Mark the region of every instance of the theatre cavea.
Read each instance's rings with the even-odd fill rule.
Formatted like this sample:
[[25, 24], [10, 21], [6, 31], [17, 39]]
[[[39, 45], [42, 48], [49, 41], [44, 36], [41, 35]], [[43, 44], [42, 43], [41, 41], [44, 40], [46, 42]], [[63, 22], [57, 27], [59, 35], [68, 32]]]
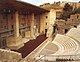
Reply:
[[75, 9], [76, 8], [80, 8], [80, 2], [55, 2], [53, 4], [47, 3], [43, 4], [39, 6], [34, 5], [23, 1], [17, 0], [0, 0], [0, 62], [80, 62], [80, 12], [71, 13], [67, 19], [66, 17], [66, 20], [61, 19], [60, 17], [63, 12], [63, 8], [65, 5], [67, 3], [73, 7], [73, 12]]

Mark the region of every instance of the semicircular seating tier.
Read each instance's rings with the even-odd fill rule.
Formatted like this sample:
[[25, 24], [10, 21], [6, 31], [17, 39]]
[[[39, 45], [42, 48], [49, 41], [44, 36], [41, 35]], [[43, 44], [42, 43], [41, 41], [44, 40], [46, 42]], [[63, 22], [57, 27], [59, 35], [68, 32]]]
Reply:
[[[58, 34], [56, 36], [53, 41], [46, 45], [45, 49], [44, 47], [43, 49], [40, 53], [42, 54], [39, 54], [43, 56], [46, 55], [46, 58], [49, 60], [53, 60], [53, 57], [56, 55], [60, 56], [61, 55], [66, 55], [64, 56], [69, 55], [75, 55], [80, 53], [80, 26], [76, 27], [78, 28], [71, 28], [68, 32], [68, 33], [64, 35]], [[53, 45], [55, 45], [56, 45], [57, 49], [55, 52], [55, 53], [52, 52], [55, 51], [50, 49], [54, 48]], [[44, 53], [41, 52], [46, 52], [46, 54]], [[49, 52], [50, 50], [50, 54]], [[51, 44], [52, 44], [52, 45], [51, 46]], [[52, 57], [52, 58], [51, 59], [51, 57]], [[56, 59], [56, 58], [55, 57], [55, 59]]]
[[75, 53], [79, 54], [80, 52], [80, 26], [76, 27], [78, 28], [74, 28], [70, 29], [70, 30], [66, 35], [70, 37], [75, 40], [76, 40], [76, 41], [79, 45], [78, 51]]
[[[78, 50], [78, 46], [79, 46], [77, 42], [73, 39], [65, 35], [63, 35], [57, 34], [55, 38], [52, 43], [58, 44], [58, 47], [60, 47], [59, 50], [54, 54], [58, 55], [56, 54], [63, 55], [64, 54], [65, 55], [72, 54], [76, 54], [74, 53]], [[62, 50], [61, 48], [62, 46]]]
[[[65, 35], [57, 34], [55, 38], [50, 44], [51, 46], [50, 49], [49, 46], [48, 44], [44, 49], [43, 47], [43, 49], [40, 53], [42, 54], [38, 54], [41, 56], [36, 58], [39, 58], [43, 56], [42, 60], [46, 60], [47, 58], [47, 60], [52, 61], [56, 60], [57, 57], [53, 57], [56, 55], [60, 56], [61, 55], [75, 55], [76, 51], [78, 51], [79, 47], [79, 45], [76, 41], [75, 39], [74, 41], [74, 39], [70, 37]], [[55, 44], [58, 48], [58, 50], [54, 53], [52, 52], [50, 54], [49, 51], [51, 51], [53, 50], [50, 50], [53, 46]], [[44, 54], [46, 53], [41, 53], [43, 52], [48, 52], [48, 53]], [[46, 50], [48, 47], [49, 49], [47, 50]], [[63, 56], [66, 57], [67, 57], [67, 56]], [[46, 59], [44, 58], [46, 57]], [[52, 45], [51, 44], [52, 44], [54, 44]], [[68, 57], [68, 58], [69, 58], [70, 57]], [[46, 55], [46, 56], [45, 56], [45, 55]]]

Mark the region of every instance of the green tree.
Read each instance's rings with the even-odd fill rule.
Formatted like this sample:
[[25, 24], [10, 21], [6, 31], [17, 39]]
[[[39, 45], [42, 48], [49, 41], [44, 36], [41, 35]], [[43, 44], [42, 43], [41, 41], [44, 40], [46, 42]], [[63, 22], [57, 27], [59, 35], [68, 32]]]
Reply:
[[67, 3], [64, 5], [63, 12], [61, 15], [61, 18], [65, 20], [67, 20], [67, 18], [69, 18], [72, 13], [73, 7], [71, 6]]
[[73, 11], [75, 14], [78, 13], [80, 14], [80, 7], [79, 7]]
[[67, 2], [64, 6], [63, 10], [66, 11], [72, 11], [73, 8], [74, 7], [70, 6]]

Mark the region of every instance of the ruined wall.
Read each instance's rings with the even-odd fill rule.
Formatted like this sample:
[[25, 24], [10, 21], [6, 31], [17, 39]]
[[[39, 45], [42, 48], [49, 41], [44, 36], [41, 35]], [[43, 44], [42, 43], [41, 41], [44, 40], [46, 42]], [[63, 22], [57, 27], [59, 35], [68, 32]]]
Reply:
[[55, 34], [54, 32], [55, 36], [57, 33], [60, 34], [64, 34], [68, 32], [70, 28], [74, 27], [78, 27], [76, 26], [80, 24], [80, 14], [73, 14], [75, 15], [71, 15], [70, 18], [67, 19], [67, 21], [63, 20], [56, 20], [55, 23], [55, 27], [56, 25], [55, 30]]
[[22, 57], [21, 53], [16, 52], [8, 50], [0, 49], [0, 62], [19, 62], [22, 58]]

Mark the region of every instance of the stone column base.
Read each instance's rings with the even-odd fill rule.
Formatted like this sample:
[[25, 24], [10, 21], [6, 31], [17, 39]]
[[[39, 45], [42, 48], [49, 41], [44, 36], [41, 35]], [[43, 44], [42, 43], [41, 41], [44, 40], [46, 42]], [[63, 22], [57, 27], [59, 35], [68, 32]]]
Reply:
[[10, 37], [6, 39], [7, 45], [7, 47], [11, 49], [16, 50], [24, 46], [24, 43], [22, 41], [22, 36], [18, 36], [20, 37]]
[[25, 38], [30, 38], [31, 36], [31, 31], [26, 31], [25, 34]]

